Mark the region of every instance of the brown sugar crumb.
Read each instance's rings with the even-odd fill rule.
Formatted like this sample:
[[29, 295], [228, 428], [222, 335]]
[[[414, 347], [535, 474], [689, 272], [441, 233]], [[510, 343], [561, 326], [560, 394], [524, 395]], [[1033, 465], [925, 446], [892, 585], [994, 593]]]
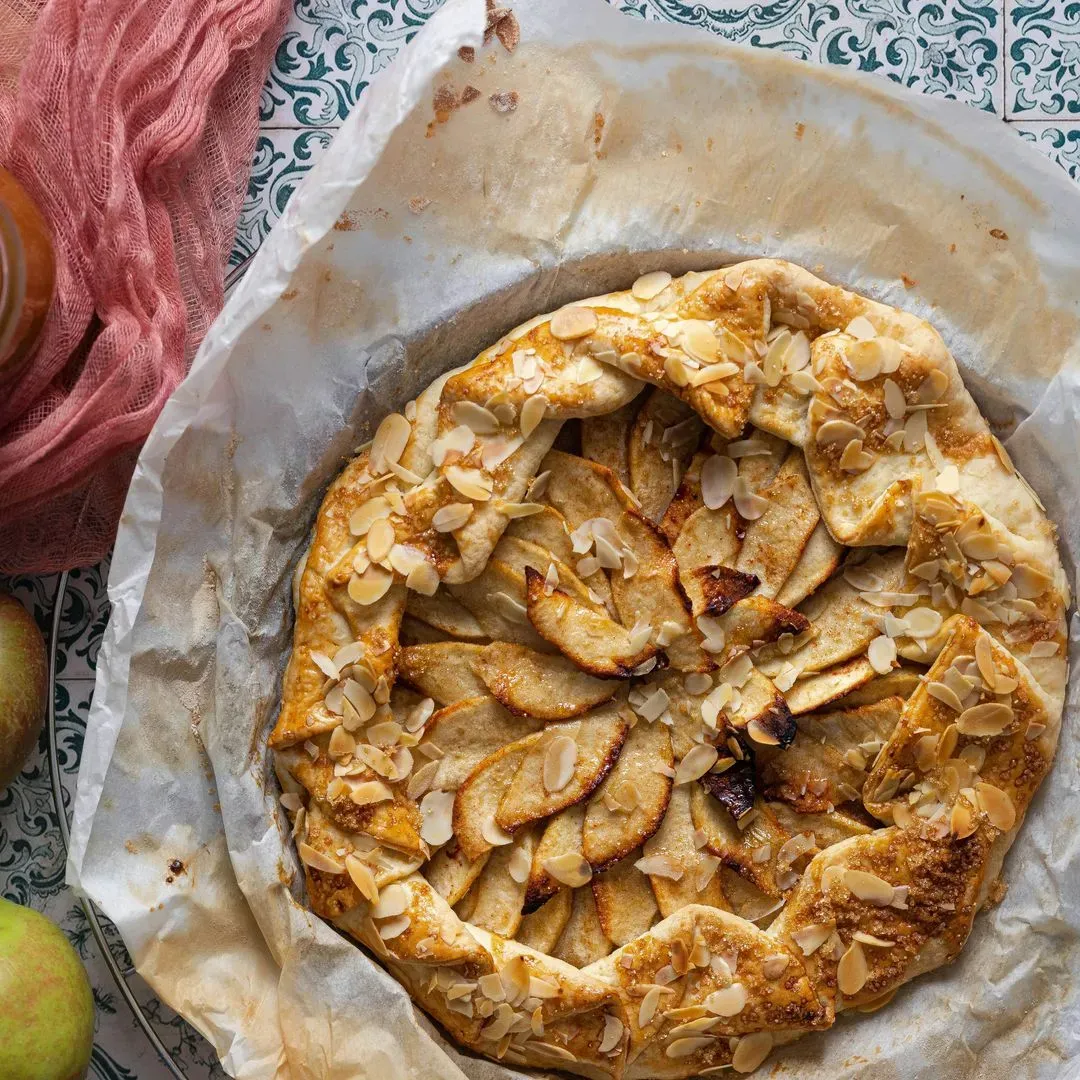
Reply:
[[356, 216], [346, 211], [334, 222], [333, 229], [336, 231], [342, 231], [349, 232], [359, 230], [360, 224]]
[[281, 295], [281, 299], [286, 301], [294, 299], [298, 294], [298, 290], [294, 288], [283, 291]]
[[993, 882], [989, 888], [987, 896], [987, 901], [991, 904], [995, 905], [1000, 904], [1005, 897], [1009, 886], [999, 877]]
[[601, 142], [605, 125], [605, 118], [602, 112], [598, 111], [594, 113], [593, 128], [593, 139], [595, 147], [599, 147]]
[[487, 0], [487, 12], [486, 23], [483, 41], [485, 45], [489, 44], [493, 36], [497, 38], [509, 54], [513, 52], [520, 40], [520, 28], [516, 18], [509, 7], [496, 5], [493, 0]]
[[994, 228], [989, 230], [990, 235], [1000, 240], [1007, 241], [1009, 238], [1007, 233], [1003, 230], [998, 228]]
[[905, 287], [909, 289], [913, 288], [917, 285], [917, 281], [905, 273], [901, 273], [900, 278]]
[[409, 200], [408, 205], [410, 211], [415, 214], [420, 214], [430, 204], [431, 200], [424, 196], [415, 196]]
[[436, 118], [440, 122], [444, 122], [458, 105], [458, 95], [451, 85], [444, 84], [436, 88], [432, 103]]
[[795, 139], [801, 141], [805, 132], [805, 123], [801, 122], [797, 122], [795, 125]]
[[461, 46], [458, 51], [458, 56], [464, 63], [473, 63], [475, 60], [475, 48], [470, 46]]
[[466, 85], [462, 92], [460, 103], [463, 106], [481, 97], [481, 91], [472, 85]]
[[508, 114], [516, 110], [519, 100], [519, 96], [516, 91], [497, 92], [489, 97], [489, 101], [492, 107], [497, 113], [504, 114]]

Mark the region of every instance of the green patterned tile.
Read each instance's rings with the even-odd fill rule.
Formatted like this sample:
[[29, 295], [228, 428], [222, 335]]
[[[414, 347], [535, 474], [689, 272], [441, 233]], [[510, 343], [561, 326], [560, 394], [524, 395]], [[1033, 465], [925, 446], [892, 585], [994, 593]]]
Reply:
[[1007, 82], [1007, 115], [1011, 118], [1061, 117], [1065, 121], [1080, 116], [1080, 4], [1072, 0], [1034, 0], [1030, 3], [1012, 3], [1009, 7], [1006, 29], [1008, 77]]
[[1038, 123], [1026, 124], [1019, 122], [1011, 125], [1018, 134], [1030, 141], [1041, 151], [1064, 168], [1074, 180], [1080, 180], [1080, 125], [1072, 126]]
[[1001, 43], [1004, 0], [979, 3], [961, 0], [927, 3], [920, 0], [843, 0], [839, 2], [814, 3], [803, 0], [778, 0], [774, 3], [725, 5], [684, 2], [680, 0], [616, 0], [620, 10], [647, 18], [668, 20], [701, 27], [736, 42], [779, 50], [806, 61], [852, 68], [885, 77], [908, 88], [961, 101], [987, 111], [1002, 112]]
[[230, 265], [236, 266], [242, 263], [256, 251], [273, 225], [278, 219], [292, 194], [302, 179], [329, 144], [333, 136], [332, 128], [266, 129], [258, 138], [246, 195], [239, 217]]
[[294, 0], [292, 15], [276, 54], [260, 101], [260, 120], [264, 128], [288, 126], [336, 126], [348, 113], [373, 76], [387, 66], [433, 12], [441, 6], [441, 0]]

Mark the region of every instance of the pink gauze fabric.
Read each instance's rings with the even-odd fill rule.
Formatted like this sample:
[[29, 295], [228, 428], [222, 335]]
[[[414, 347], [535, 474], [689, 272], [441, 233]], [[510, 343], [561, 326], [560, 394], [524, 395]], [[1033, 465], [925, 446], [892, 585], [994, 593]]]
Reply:
[[167, 397], [184, 376], [203, 336], [223, 304], [223, 277], [256, 141], [259, 93], [285, 21], [283, 0], [0, 0], [0, 161], [28, 191], [52, 226], [57, 265], [56, 294], [39, 349], [17, 382], [0, 392], [0, 573], [42, 573], [92, 563], [109, 551], [137, 453]]

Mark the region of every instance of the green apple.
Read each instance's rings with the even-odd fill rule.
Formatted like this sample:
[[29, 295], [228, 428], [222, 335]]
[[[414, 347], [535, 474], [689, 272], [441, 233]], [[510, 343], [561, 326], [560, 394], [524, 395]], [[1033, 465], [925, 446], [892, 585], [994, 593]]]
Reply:
[[0, 1076], [5, 1080], [80, 1080], [88, 1074], [94, 1031], [94, 1007], [90, 985], [80, 959], [60, 929], [40, 913], [0, 898]]
[[14, 779], [34, 746], [42, 726], [47, 698], [47, 667], [46, 650], [41, 634], [29, 613], [12, 596], [0, 593], [0, 792]]

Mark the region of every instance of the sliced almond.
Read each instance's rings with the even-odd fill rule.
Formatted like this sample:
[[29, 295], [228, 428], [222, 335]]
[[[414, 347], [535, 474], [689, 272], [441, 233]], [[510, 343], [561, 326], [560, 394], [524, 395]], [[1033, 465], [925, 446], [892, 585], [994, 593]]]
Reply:
[[766, 1031], [760, 1031], [739, 1037], [738, 1043], [733, 1052], [731, 1064], [735, 1071], [741, 1073], [751, 1073], [761, 1065], [771, 1050], [774, 1042], [773, 1035]]
[[716, 747], [706, 744], [697, 744], [682, 759], [676, 768], [675, 777], [675, 785], [688, 783], [699, 778], [707, 773], [717, 761], [718, 755]]
[[894, 898], [895, 890], [891, 884], [871, 873], [855, 869], [845, 869], [842, 879], [846, 887], [858, 898], [876, 906], [888, 906]]
[[927, 686], [927, 690], [930, 696], [942, 702], [951, 709], [958, 713], [963, 711], [963, 704], [959, 696], [951, 687], [940, 681], [932, 681]]
[[648, 301], [652, 300], [671, 284], [672, 276], [668, 271], [656, 270], [645, 274], [636, 279], [631, 288], [632, 295], [637, 299], [643, 301]]
[[369, 453], [369, 468], [374, 475], [380, 475], [388, 470], [389, 463], [397, 463], [405, 450], [412, 432], [410, 422], [401, 414], [391, 413], [382, 420], [377, 429]]
[[839, 462], [839, 466], [842, 470], [855, 473], [865, 471], [871, 467], [876, 459], [875, 455], [865, 450], [861, 439], [853, 439], [846, 445]]
[[847, 420], [837, 419], [828, 420], [819, 427], [816, 434], [815, 440], [818, 445], [828, 445], [837, 444], [846, 446], [853, 440], [865, 440], [865, 433], [861, 428]]
[[394, 882], [382, 889], [377, 903], [372, 909], [371, 914], [373, 918], [378, 919], [394, 918], [405, 913], [409, 904], [408, 894], [404, 886], [399, 883]]
[[351, 535], [364, 537], [375, 521], [389, 517], [391, 510], [388, 500], [383, 496], [377, 496], [368, 500], [350, 514], [349, 524]]
[[871, 665], [878, 674], [886, 675], [891, 671], [896, 662], [897, 652], [895, 642], [884, 634], [871, 641], [867, 650], [867, 657]]
[[588, 884], [592, 876], [592, 870], [587, 860], [581, 854], [571, 852], [545, 860], [542, 865], [544, 870], [553, 878], [563, 884], [575, 888]]
[[853, 940], [851, 944], [840, 959], [837, 968], [837, 985], [842, 994], [853, 996], [861, 991], [869, 976], [869, 971], [864, 951], [859, 942]]
[[768, 499], [751, 491], [744, 477], [738, 475], [734, 481], [733, 492], [733, 500], [739, 515], [748, 521], [757, 520], [768, 510], [771, 504]]
[[388, 556], [395, 541], [394, 528], [388, 519], [382, 518], [373, 522], [366, 536], [367, 554], [373, 563], [382, 563]]
[[765, 958], [762, 964], [762, 972], [765, 978], [769, 980], [775, 980], [781, 977], [788, 968], [790, 964], [790, 957], [785, 954], [776, 954]]
[[679, 1059], [690, 1056], [700, 1050], [713, 1045], [716, 1040], [714, 1036], [703, 1035], [678, 1038], [669, 1043], [665, 1049], [665, 1056], [672, 1059]]
[[983, 737], [1000, 735], [1014, 720], [1014, 711], [1006, 704], [995, 702], [985, 702], [961, 712], [956, 722], [957, 729], [962, 734], [970, 736]]
[[348, 854], [345, 858], [345, 869], [354, 885], [365, 899], [372, 904], [376, 904], [379, 899], [379, 892], [373, 872], [369, 866], [353, 854]]
[[647, 992], [640, 1003], [638, 1014], [638, 1027], [643, 1028], [648, 1026], [656, 1015], [663, 990], [661, 986], [653, 986]]
[[361, 574], [351, 574], [347, 590], [349, 597], [356, 603], [362, 606], [369, 606], [374, 604], [385, 596], [393, 582], [393, 574], [379, 566], [371, 565]]
[[424, 842], [434, 847], [440, 846], [448, 842], [453, 834], [453, 823], [454, 791], [431, 791], [426, 794], [419, 805], [422, 817], [421, 837]]
[[555, 312], [550, 321], [549, 328], [551, 335], [558, 340], [567, 341], [580, 339], [594, 332], [598, 326], [598, 318], [594, 309], [571, 304]]
[[991, 825], [1004, 832], [1009, 831], [1015, 825], [1017, 814], [1016, 809], [1008, 794], [995, 786], [985, 782], [975, 783], [975, 790], [979, 808], [986, 814]]
[[893, 419], [903, 419], [906, 414], [907, 405], [905, 396], [901, 388], [894, 380], [887, 378], [883, 385], [884, 401], [888, 415]]
[[546, 790], [553, 793], [560, 791], [568, 784], [573, 776], [578, 754], [577, 744], [573, 738], [563, 735], [551, 740], [545, 753], [543, 772], [543, 783]]
[[462, 528], [469, 520], [474, 510], [474, 506], [470, 503], [450, 503], [436, 511], [432, 519], [433, 526], [437, 532], [445, 533], [454, 532]]
[[733, 495], [738, 474], [738, 465], [730, 457], [719, 455], [712, 455], [704, 461], [701, 470], [701, 493], [705, 506], [714, 510], [724, 505]]
[[513, 842], [513, 836], [505, 830], [492, 818], [487, 818], [481, 826], [481, 835], [484, 841], [494, 847], [504, 846]]
[[824, 924], [811, 924], [794, 931], [791, 936], [805, 956], [811, 955], [824, 944], [835, 931], [835, 923], [826, 923]]
[[616, 1017], [608, 1013], [605, 1017], [604, 1032], [598, 1048], [599, 1052], [605, 1054], [614, 1050], [621, 1042], [624, 1030], [624, 1024]]
[[451, 408], [451, 415], [455, 424], [467, 427], [477, 435], [488, 435], [496, 433], [500, 427], [499, 420], [493, 412], [483, 406], [471, 401], [465, 400], [454, 402]]
[[716, 1016], [731, 1017], [738, 1015], [746, 1007], [748, 996], [745, 986], [738, 982], [734, 982], [729, 985], [708, 995], [702, 1003], [709, 1012]]
[[522, 407], [519, 421], [522, 434], [527, 439], [544, 419], [549, 403], [547, 397], [541, 394], [535, 394], [526, 399]]
[[356, 785], [351, 791], [349, 797], [352, 802], [360, 806], [375, 804], [393, 799], [393, 793], [389, 787], [381, 781], [368, 781]]
[[466, 497], [475, 501], [486, 501], [490, 499], [493, 488], [493, 479], [480, 470], [456, 465], [452, 465], [445, 468], [446, 479], [458, 492]]
[[942, 615], [931, 607], [913, 607], [908, 613], [904, 621], [906, 634], [912, 638], [921, 639], [930, 638], [940, 630], [943, 623]]
[[323, 853], [318, 851], [303, 841], [298, 841], [297, 850], [302, 862], [311, 868], [328, 874], [345, 874], [345, 867], [342, 863]]

